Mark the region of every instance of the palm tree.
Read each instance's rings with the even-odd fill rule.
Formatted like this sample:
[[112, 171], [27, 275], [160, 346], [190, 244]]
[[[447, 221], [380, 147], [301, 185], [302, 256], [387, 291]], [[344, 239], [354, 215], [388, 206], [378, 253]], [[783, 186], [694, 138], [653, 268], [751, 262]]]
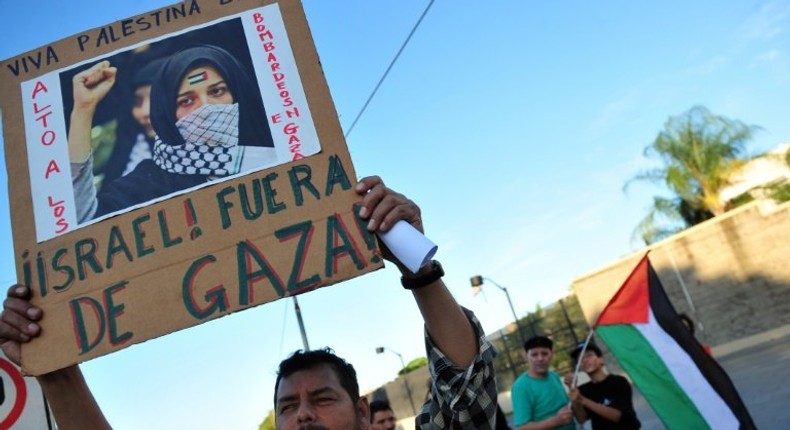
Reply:
[[723, 213], [731, 207], [719, 198], [720, 191], [729, 184], [730, 176], [752, 158], [746, 155], [746, 144], [760, 127], [712, 114], [705, 106], [695, 106], [686, 112], [668, 119], [654, 141], [646, 147], [644, 153], [646, 157], [658, 157], [663, 166], [642, 172], [626, 183], [626, 187], [633, 181], [647, 181], [665, 186], [674, 195], [670, 197], [656, 196], [649, 213], [636, 228], [634, 235], [640, 237], [648, 244], [658, 241], [686, 228]]

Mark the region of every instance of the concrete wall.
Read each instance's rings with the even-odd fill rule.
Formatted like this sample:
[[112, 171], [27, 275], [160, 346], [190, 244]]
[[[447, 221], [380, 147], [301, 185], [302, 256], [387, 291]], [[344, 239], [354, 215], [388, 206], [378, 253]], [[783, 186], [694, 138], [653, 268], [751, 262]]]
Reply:
[[[650, 258], [673, 304], [679, 312], [686, 312], [697, 320], [697, 337], [714, 347], [785, 326], [790, 325], [790, 202], [778, 205], [770, 201], [757, 201], [705, 222], [650, 247]], [[636, 264], [647, 250], [643, 250], [573, 281], [573, 287], [588, 322], [593, 322]]]
[[[426, 365], [392, 381], [366, 395], [369, 401], [380, 400], [387, 400], [392, 408], [395, 415], [399, 420], [399, 424], [406, 430], [408, 427], [404, 426], [404, 423], [413, 422], [415, 414], [413, 410], [419, 411], [425, 401], [430, 385], [430, 377], [427, 364]], [[412, 394], [414, 409], [412, 407], [404, 381], [408, 384]]]

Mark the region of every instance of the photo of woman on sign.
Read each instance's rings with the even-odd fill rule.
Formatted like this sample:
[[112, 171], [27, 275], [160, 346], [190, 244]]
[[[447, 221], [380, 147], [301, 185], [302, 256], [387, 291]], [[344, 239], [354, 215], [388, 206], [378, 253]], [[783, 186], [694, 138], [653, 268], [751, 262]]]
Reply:
[[165, 59], [159, 68], [151, 88], [150, 119], [156, 134], [152, 159], [141, 161], [132, 172], [103, 185], [98, 193], [93, 180], [91, 146], [91, 126], [96, 107], [114, 85], [117, 69], [108, 61], [102, 61], [75, 75], [73, 79], [74, 106], [71, 115], [69, 135], [69, 151], [78, 217], [80, 223], [217, 179], [260, 167], [275, 164], [276, 154], [260, 92], [247, 69], [232, 55], [220, 47], [209, 45], [198, 45], [179, 51]]

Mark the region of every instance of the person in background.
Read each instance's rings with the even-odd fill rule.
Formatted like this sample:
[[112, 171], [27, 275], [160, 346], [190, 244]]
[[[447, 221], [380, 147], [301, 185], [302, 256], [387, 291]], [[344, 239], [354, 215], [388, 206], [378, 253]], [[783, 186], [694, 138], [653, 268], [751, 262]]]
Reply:
[[[602, 352], [598, 346], [593, 343], [589, 343], [581, 356], [583, 344], [572, 353], [573, 360], [581, 360], [581, 367], [590, 378], [590, 382], [571, 388], [569, 393], [575, 418], [580, 424], [590, 419], [593, 430], [638, 430], [641, 426], [634, 409], [632, 399], [632, 390], [629, 382], [623, 376], [607, 374], [604, 368], [604, 361]], [[566, 382], [570, 379], [566, 375]]]
[[554, 355], [552, 340], [544, 336], [536, 336], [527, 340], [524, 345], [529, 366], [528, 370], [517, 378], [511, 389], [511, 397], [514, 411], [513, 420], [516, 430], [538, 430], [551, 429], [574, 430], [574, 425], [568, 397], [560, 377], [549, 368]]
[[[695, 333], [695, 324], [693, 319], [688, 315], [684, 313], [680, 313], [679, 316], [681, 321], [684, 325], [690, 332], [694, 337]], [[705, 352], [710, 356], [713, 356], [711, 347], [705, 343], [699, 342]]]
[[393, 411], [389, 403], [384, 400], [377, 400], [370, 403], [371, 425], [371, 430], [394, 430], [396, 427], [396, 419]]

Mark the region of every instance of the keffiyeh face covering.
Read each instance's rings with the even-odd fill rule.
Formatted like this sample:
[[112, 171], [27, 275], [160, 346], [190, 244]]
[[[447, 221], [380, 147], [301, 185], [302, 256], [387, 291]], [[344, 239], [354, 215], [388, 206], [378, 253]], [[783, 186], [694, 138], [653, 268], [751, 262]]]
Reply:
[[183, 145], [171, 145], [158, 139], [154, 145], [154, 161], [162, 169], [172, 173], [183, 174], [193, 174], [213, 176], [228, 176], [239, 172], [243, 150], [238, 144], [239, 126], [239, 105], [235, 104], [209, 104], [202, 106], [176, 122], [176, 126], [185, 142]]

